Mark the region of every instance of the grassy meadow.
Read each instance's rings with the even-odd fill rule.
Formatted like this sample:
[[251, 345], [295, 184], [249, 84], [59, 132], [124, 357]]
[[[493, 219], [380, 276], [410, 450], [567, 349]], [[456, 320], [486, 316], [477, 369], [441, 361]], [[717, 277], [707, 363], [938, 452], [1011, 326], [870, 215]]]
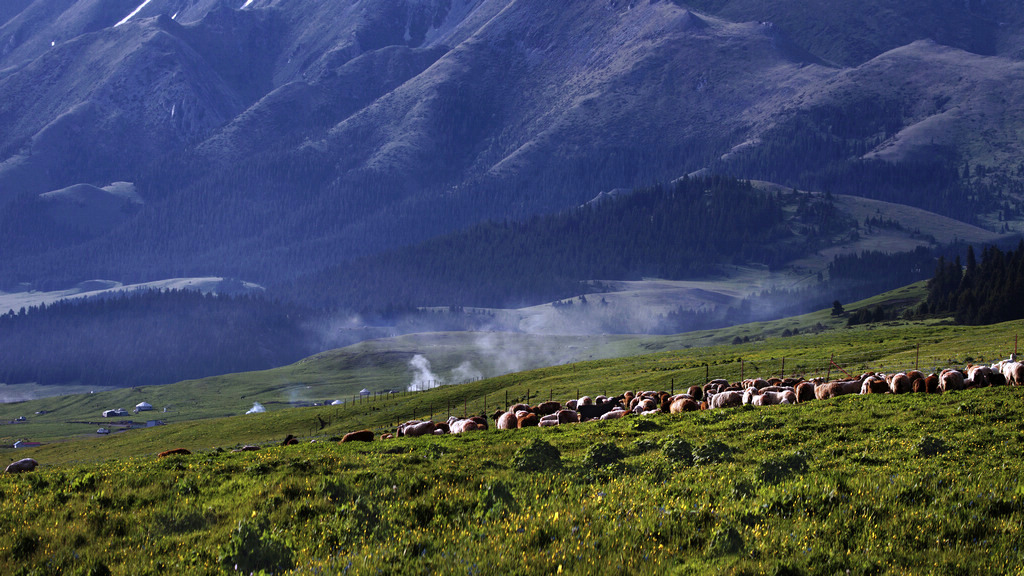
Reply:
[[[1013, 351], [1024, 320], [983, 327], [960, 327], [941, 322], [893, 322], [849, 328], [823, 313], [715, 332], [613, 342], [629, 356], [572, 363], [420, 392], [388, 395], [346, 405], [293, 408], [268, 402], [268, 413], [199, 418], [101, 436], [76, 428], [56, 409], [25, 424], [3, 424], [2, 431], [32, 426], [53, 439], [38, 447], [1, 451], [2, 463], [31, 456], [42, 464], [35, 472], [0, 475], [0, 574], [426, 574], [935, 574], [1020, 573], [1024, 568], [1024, 460], [1024, 387], [973, 389], [941, 395], [857, 395], [790, 406], [730, 409], [533, 429], [342, 444], [336, 441], [344, 433], [366, 427], [384, 433], [405, 419], [488, 413], [509, 401], [538, 401], [634, 390], [681, 389], [706, 379], [801, 374], [805, 376], [917, 368], [924, 370], [1002, 359]], [[165, 386], [159, 391], [181, 410], [216, 390], [220, 381], [245, 402], [279, 397], [264, 372]], [[62, 402], [95, 402], [98, 394], [0, 406], [2, 419]], [[289, 368], [329, 373], [323, 363], [343, 356], [331, 352]], [[158, 451], [187, 447], [193, 454], [158, 458]], [[300, 445], [279, 446], [287, 433], [301, 437]], [[231, 452], [243, 443], [260, 446], [252, 452]], [[897, 292], [888, 301], [914, 300]]]

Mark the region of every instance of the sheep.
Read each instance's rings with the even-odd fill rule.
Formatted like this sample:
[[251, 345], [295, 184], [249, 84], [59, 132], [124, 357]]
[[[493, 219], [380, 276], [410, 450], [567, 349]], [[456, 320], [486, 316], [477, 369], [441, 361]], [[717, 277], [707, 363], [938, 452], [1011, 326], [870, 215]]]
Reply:
[[525, 411], [530, 412], [532, 411], [530, 405], [519, 403], [512, 406], [507, 410], [510, 412], [516, 413], [520, 411]]
[[289, 433], [282, 442], [281, 446], [295, 445], [299, 443], [298, 439]]
[[577, 400], [577, 405], [575, 409], [577, 409], [581, 406], [588, 406], [594, 404], [594, 400], [589, 396], [583, 396]]
[[670, 413], [675, 414], [692, 411], [696, 411], [700, 409], [698, 402], [695, 399], [687, 397], [678, 397], [670, 403]]
[[987, 376], [993, 372], [992, 367], [981, 365], [968, 365], [966, 375], [967, 379], [969, 379], [977, 385], [982, 386], [987, 384]]
[[158, 458], [162, 458], [167, 457], [173, 455], [190, 455], [191, 453], [190, 451], [184, 448], [180, 448], [164, 451], [158, 454]]
[[244, 445], [244, 446], [232, 450], [233, 453], [253, 451], [258, 451], [260, 447], [253, 445]]
[[988, 384], [991, 386], [1003, 386], [1007, 385], [1007, 381], [1005, 377], [1002, 373], [998, 372], [993, 372], [988, 375]]
[[535, 427], [539, 425], [539, 419], [536, 414], [528, 413], [528, 414], [518, 417], [517, 422], [517, 428]]
[[926, 382], [924, 378], [918, 378], [913, 381], [912, 386], [912, 391], [916, 393], [927, 393], [927, 387]]
[[603, 402], [590, 405], [584, 405], [578, 406], [577, 410], [581, 421], [601, 418], [605, 414], [620, 406], [619, 401], [622, 397], [616, 397]]
[[578, 400], [576, 399], [572, 399], [565, 402], [565, 408], [571, 410], [576, 410], [578, 404]]
[[752, 404], [754, 397], [759, 395], [756, 387], [752, 386], [744, 390], [742, 397], [742, 404], [745, 405]]
[[756, 406], [763, 406], [785, 404], [796, 404], [796, 395], [792, 390], [784, 389], [779, 391], [771, 390], [764, 390], [752, 400], [752, 404]]
[[695, 401], [699, 402], [704, 399], [703, 396], [703, 389], [698, 386], [692, 386], [688, 388], [687, 392]]
[[454, 416], [450, 416], [447, 422], [450, 434], [459, 434], [470, 431], [477, 430], [478, 428], [477, 423], [470, 419], [461, 419]]
[[561, 426], [561, 424], [578, 423], [579, 421], [579, 416], [577, 412], [573, 410], [564, 409], [557, 412], [558, 421]]
[[657, 410], [658, 404], [654, 402], [654, 400], [647, 398], [645, 398], [636, 403], [632, 410], [632, 412], [636, 413], [652, 411], [653, 410]]
[[506, 430], [518, 428], [518, 420], [516, 414], [512, 412], [505, 412], [498, 418], [496, 426], [500, 430]]
[[1010, 361], [1003, 361], [999, 363], [1001, 372], [1005, 378], [1007, 384], [1015, 386], [1024, 385], [1024, 364], [1012, 360]]
[[906, 373], [897, 373], [890, 378], [888, 383], [890, 392], [894, 394], [908, 393], [913, 391], [913, 386], [912, 381]]
[[725, 391], [711, 397], [709, 404], [711, 409], [719, 408], [738, 407], [742, 405], [742, 394], [737, 391]]
[[33, 471], [38, 466], [38, 462], [31, 458], [24, 458], [8, 465], [5, 469], [5, 473], [17, 473]]
[[624, 416], [629, 413], [626, 410], [619, 408], [610, 411], [600, 416], [600, 420], [620, 419]]
[[860, 394], [885, 393], [890, 391], [889, 386], [884, 379], [876, 375], [870, 375], [864, 379], [861, 385]]
[[939, 376], [939, 390], [944, 393], [957, 390], [962, 390], [964, 387], [964, 375], [957, 370], [947, 369], [941, 372]]
[[340, 442], [343, 443], [360, 441], [358, 442], [370, 442], [374, 440], [375, 434], [370, 430], [365, 429], [362, 430], [351, 432], [344, 435]]
[[862, 384], [860, 380], [842, 380], [824, 383], [815, 388], [815, 394], [817, 399], [822, 400], [848, 394], [856, 394], [860, 392]]
[[420, 421], [419, 420], [406, 422], [398, 427], [397, 436], [402, 436], [417, 437], [432, 434], [435, 428], [434, 422], [430, 421]]
[[798, 384], [795, 389], [795, 393], [797, 398], [797, 401], [801, 403], [816, 399], [815, 394], [815, 385], [811, 382], [805, 381]]
[[553, 414], [558, 411], [561, 407], [561, 403], [554, 401], [550, 401], [548, 402], [544, 402], [540, 404], [533, 408], [533, 412], [539, 415], [546, 415]]
[[926, 392], [929, 393], [939, 393], [939, 378], [936, 374], [932, 373], [925, 378]]
[[477, 424], [477, 430], [488, 430], [488, 425], [486, 419], [480, 416], [472, 416], [468, 418]]

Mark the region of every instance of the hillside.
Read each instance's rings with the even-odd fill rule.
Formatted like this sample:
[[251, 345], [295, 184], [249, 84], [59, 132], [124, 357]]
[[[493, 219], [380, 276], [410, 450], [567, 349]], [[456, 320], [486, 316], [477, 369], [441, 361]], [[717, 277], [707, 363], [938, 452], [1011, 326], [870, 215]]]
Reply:
[[[1018, 116], [1021, 73], [1012, 24], [1022, 17], [1017, 4], [906, 4], [875, 0], [855, 9], [823, 5], [816, 20], [786, 2], [596, 3], [576, 1], [560, 6], [503, 0], [397, 0], [369, 5], [321, 0], [281, 1], [81, 0], [72, 6], [36, 1], [5, 7], [0, 33], [3, 44], [0, 92], [0, 206], [1, 290], [25, 282], [49, 291], [99, 277], [128, 283], [180, 276], [232, 276], [269, 286], [489, 221], [515, 221], [580, 205], [604, 190], [643, 187], [705, 168], [741, 177], [913, 205], [1001, 232], [1020, 228]], [[86, 212], [104, 214], [103, 224], [84, 227], [44, 195], [80, 184], [102, 189], [114, 182], [130, 182], [139, 196], [119, 208], [101, 194], [81, 199]]]
[[[845, 396], [795, 405], [664, 415], [514, 431], [486, 430], [455, 436], [404, 438], [354, 445], [329, 442], [330, 436], [361, 427], [387, 428], [400, 419], [459, 412], [460, 404], [482, 412], [482, 393], [490, 395], [490, 407], [530, 395], [534, 401], [593, 393], [678, 387], [709, 377], [824, 371], [830, 358], [847, 370], [935, 367], [996, 360], [1013, 350], [1013, 337], [1024, 325], [1018, 322], [980, 328], [880, 325], [823, 336], [770, 339], [765, 343], [680, 350], [623, 359], [588, 362], [327, 410], [323, 407], [272, 410], [268, 413], [175, 424], [8, 452], [5, 457], [32, 455], [44, 465], [33, 472], [0, 475], [0, 565], [11, 574], [28, 565], [148, 574], [167, 569], [212, 574], [243, 570], [421, 573], [513, 571], [526, 574], [635, 572], [846, 573], [1017, 571], [1023, 565], [1016, 551], [1020, 522], [1020, 388], [1012, 387], [973, 389], [943, 394]], [[156, 459], [156, 451], [187, 446], [193, 454]], [[320, 442], [278, 446], [287, 432]], [[256, 452], [233, 453], [225, 450], [242, 443], [263, 444]]]
[[[347, 428], [388, 426], [433, 408], [435, 414], [447, 406], [466, 405], [476, 412], [531, 391], [531, 395], [569, 396], [613, 392], [616, 385], [641, 388], [684, 387], [715, 374], [737, 379], [742, 372], [813, 374], [829, 372], [828, 358], [834, 354], [839, 364], [852, 374], [870, 367], [888, 369], [918, 365], [929, 369], [964, 362], [968, 356], [977, 361], [993, 361], [1012, 352], [1020, 321], [984, 327], [957, 327], [940, 318], [914, 322], [904, 321], [848, 327], [848, 319], [823, 310], [808, 315], [717, 330], [658, 337], [547, 337], [496, 333], [457, 333], [410, 335], [367, 342], [316, 355], [289, 366], [258, 372], [233, 374], [160, 386], [149, 386], [0, 405], [0, 422], [27, 416], [27, 422], [4, 426], [0, 433], [0, 445], [23, 437], [45, 441], [85, 436], [76, 442], [97, 443], [116, 452], [131, 444], [136, 433], [146, 437], [147, 450], [159, 451], [160, 438], [174, 429], [191, 436], [194, 421], [221, 417], [218, 437], [240, 443], [272, 440], [285, 424], [275, 424], [260, 432], [253, 428], [253, 415], [242, 415], [259, 401], [278, 422], [292, 422], [307, 433], [331, 421], [323, 433], [342, 433]], [[152, 416], [170, 424], [155, 436], [142, 429], [101, 439], [94, 435], [100, 425], [117, 425], [99, 416], [103, 410], [132, 407], [144, 401], [165, 412]], [[844, 306], [849, 314], [882, 306], [898, 313], [917, 306], [926, 293], [922, 284]], [[81, 451], [59, 443], [38, 449], [76, 460]], [[440, 384], [426, 392], [408, 393], [404, 391]], [[371, 398], [357, 399], [360, 389], [370, 389]], [[322, 406], [335, 400], [345, 400], [345, 406]], [[125, 420], [152, 419], [147, 415], [135, 415]]]

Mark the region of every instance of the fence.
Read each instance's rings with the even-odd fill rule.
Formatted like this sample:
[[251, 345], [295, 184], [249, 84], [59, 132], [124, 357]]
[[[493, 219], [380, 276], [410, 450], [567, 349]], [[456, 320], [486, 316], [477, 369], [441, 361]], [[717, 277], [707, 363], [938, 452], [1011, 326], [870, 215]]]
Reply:
[[[443, 386], [417, 392], [387, 392], [363, 396], [355, 395], [325, 420], [319, 414], [310, 435], [328, 426], [346, 410], [362, 410], [368, 415], [378, 411], [387, 414], [393, 425], [415, 419], [444, 420], [451, 416], [489, 415], [498, 408], [504, 409], [517, 403], [534, 404], [549, 400], [563, 401], [584, 396], [615, 395], [630, 389], [682, 391], [693, 385], [702, 385], [713, 379], [724, 379], [733, 382], [749, 378], [789, 377], [838, 379], [858, 376], [864, 372], [892, 373], [917, 369], [927, 374], [951, 367], [963, 368], [970, 364], [991, 364], [1017, 353], [1017, 336], [1004, 346], [997, 348], [989, 341], [983, 350], [976, 341], [963, 341], [959, 352], [946, 354], [922, 353], [920, 344], [882, 342], [876, 347], [861, 349], [854, 353], [832, 353], [827, 357], [796, 356], [753, 360], [738, 358], [723, 358], [720, 353], [689, 356], [685, 363], [652, 370], [650, 361], [624, 359], [627, 367], [623, 372], [637, 372], [641, 376], [605, 384], [599, 387], [572, 385], [572, 379], [577, 377], [576, 370], [562, 371], [563, 379], [555, 385], [544, 387], [511, 378], [511, 384], [496, 392], [480, 394], [466, 387], [459, 387], [463, 392], [455, 398]], [[411, 395], [419, 396], [423, 401], [412, 403], [405, 399]], [[447, 394], [449, 398], [441, 398], [439, 393]]]

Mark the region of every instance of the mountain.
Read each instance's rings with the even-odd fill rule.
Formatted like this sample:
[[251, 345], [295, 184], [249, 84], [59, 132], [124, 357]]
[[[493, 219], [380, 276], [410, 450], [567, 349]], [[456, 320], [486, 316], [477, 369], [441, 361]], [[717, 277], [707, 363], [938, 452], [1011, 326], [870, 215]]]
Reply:
[[[18, 0], [0, 11], [0, 287], [26, 283], [53, 290], [98, 277], [134, 283], [176, 276], [222, 275], [273, 285], [489, 220], [519, 219], [580, 205], [603, 190], [644, 186], [702, 169], [896, 201], [939, 211], [929, 191], [940, 185], [957, 202], [947, 213], [998, 229], [1019, 219], [1019, 97], [1022, 74], [1015, 28], [1024, 10], [1011, 3], [906, 3], [878, 0], [850, 8], [819, 0], [816, 11], [779, 2], [563, 2], [492, 0], [283, 1], [101, 0]], [[102, 225], [71, 229], [47, 207], [46, 194], [80, 184], [102, 189], [115, 182], [130, 182], [139, 196]], [[984, 167], [984, 176], [956, 182], [851, 187], [849, 182], [893, 181], [893, 165], [910, 181], [920, 174], [961, 174], [964, 165]], [[99, 196], [84, 204], [108, 214], [109, 198]]]

